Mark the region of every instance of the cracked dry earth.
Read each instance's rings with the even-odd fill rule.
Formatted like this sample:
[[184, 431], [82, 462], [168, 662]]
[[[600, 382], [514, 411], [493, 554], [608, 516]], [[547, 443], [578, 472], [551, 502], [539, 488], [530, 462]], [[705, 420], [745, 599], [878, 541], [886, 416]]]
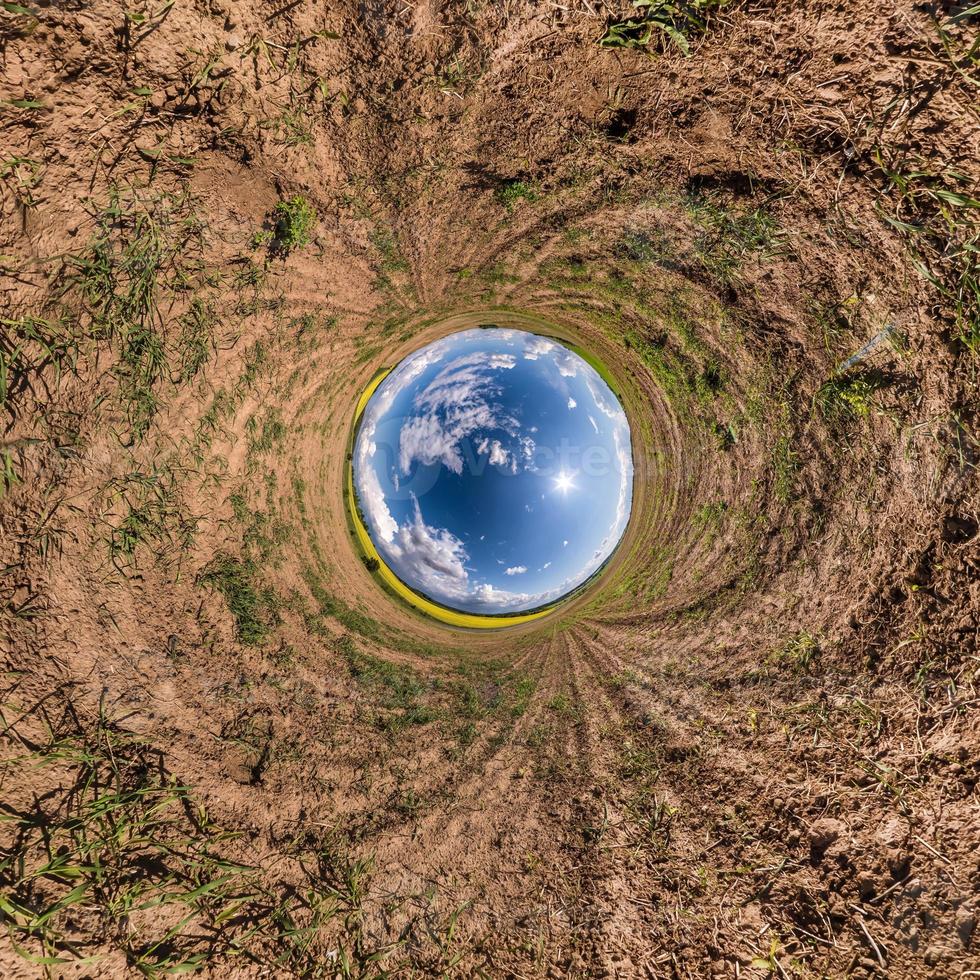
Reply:
[[[691, 36], [689, 57], [661, 31], [638, 48], [598, 44], [612, 24], [643, 13], [625, 4], [480, 2], [22, 2], [0, 4], [0, 290], [0, 608], [3, 667], [0, 855], [0, 960], [4, 977], [159, 977], [182, 971], [217, 977], [980, 977], [980, 915], [978, 414], [976, 17], [946, 4], [729, 2]], [[434, 338], [477, 322], [541, 324], [600, 356], [613, 374], [632, 425], [636, 473], [632, 521], [616, 556], [595, 586], [538, 623], [498, 632], [453, 630], [426, 619], [386, 592], [358, 556], [343, 484], [355, 402], [373, 375]], [[300, 199], [315, 217], [290, 240], [278, 204]]]

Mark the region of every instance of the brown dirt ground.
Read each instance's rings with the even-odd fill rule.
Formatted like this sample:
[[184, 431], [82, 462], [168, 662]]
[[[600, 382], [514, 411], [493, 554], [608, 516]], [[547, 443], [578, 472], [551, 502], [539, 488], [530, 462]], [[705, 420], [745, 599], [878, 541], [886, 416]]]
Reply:
[[[732, 2], [691, 52], [606, 49], [597, 44], [618, 3], [345, 2], [28, 3], [0, 11], [2, 435], [0, 522], [3, 682], [0, 901], [3, 976], [127, 977], [193, 968], [208, 976], [961, 977], [980, 975], [980, 855], [978, 373], [976, 306], [958, 310], [948, 291], [974, 211], [934, 191], [979, 197], [975, 62], [956, 58], [976, 34], [975, 18], [953, 29], [948, 53], [924, 3]], [[633, 427], [637, 476], [628, 535], [600, 585], [540, 624], [490, 635], [445, 630], [388, 597], [357, 557], [341, 491], [353, 403], [374, 372], [435, 337], [474, 321], [525, 323], [530, 315], [600, 354], [618, 378]], [[277, 200], [302, 193], [319, 214], [311, 243], [282, 256], [267, 244]], [[825, 386], [839, 364], [890, 325], [895, 333], [843, 377], [870, 385], [850, 404]]]

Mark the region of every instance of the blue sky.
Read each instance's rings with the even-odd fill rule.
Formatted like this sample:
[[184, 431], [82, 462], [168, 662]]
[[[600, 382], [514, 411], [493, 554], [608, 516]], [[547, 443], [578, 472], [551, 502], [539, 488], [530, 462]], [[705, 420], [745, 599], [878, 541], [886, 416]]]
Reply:
[[611, 554], [625, 529], [630, 510], [633, 472], [629, 426], [620, 404], [598, 373], [573, 351], [550, 339], [523, 331], [493, 327], [473, 329], [450, 335], [410, 355], [377, 387], [362, 416], [353, 461], [356, 493], [372, 539], [386, 562], [407, 585], [448, 606], [468, 612], [490, 614], [526, 611], [558, 598], [585, 581]]

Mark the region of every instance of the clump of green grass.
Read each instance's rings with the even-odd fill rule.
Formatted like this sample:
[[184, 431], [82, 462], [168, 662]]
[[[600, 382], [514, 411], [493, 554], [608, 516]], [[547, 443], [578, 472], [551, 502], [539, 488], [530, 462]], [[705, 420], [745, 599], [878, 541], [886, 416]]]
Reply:
[[293, 533], [292, 525], [270, 512], [250, 506], [244, 490], [240, 489], [230, 495], [229, 499], [235, 519], [241, 530], [243, 551], [258, 564], [275, 561], [283, 545], [289, 540]]
[[456, 707], [459, 714], [467, 719], [478, 720], [483, 718], [490, 712], [500, 708], [504, 701], [506, 689], [503, 684], [493, 681], [477, 685], [471, 682], [457, 683], [453, 687], [456, 698]]
[[797, 447], [799, 443], [799, 431], [798, 414], [793, 401], [795, 378], [778, 374], [771, 363], [764, 367], [760, 366], [753, 372], [748, 388], [742, 424], [754, 426], [764, 437], [768, 448], [772, 495], [782, 503], [788, 503], [795, 497], [801, 462]]
[[12, 449], [5, 447], [0, 452], [0, 501], [15, 486], [20, 482], [20, 477], [18, 476]]
[[831, 425], [842, 426], [867, 417], [873, 409], [875, 393], [888, 386], [886, 379], [877, 372], [867, 371], [854, 374], [835, 376], [822, 383], [815, 396], [815, 403], [822, 416]]
[[[159, 754], [101, 717], [93, 730], [50, 736], [40, 745], [32, 741], [26, 757], [4, 763], [4, 767], [27, 764], [41, 772], [53, 770], [65, 775], [23, 813], [9, 813], [14, 830], [0, 850], [0, 905], [16, 951], [40, 969], [68, 965], [98, 951], [103, 944], [118, 947], [134, 970], [150, 977], [192, 970], [207, 960], [207, 946], [201, 942], [201, 923], [215, 929], [236, 898], [249, 896], [241, 887], [248, 868], [219, 856], [210, 846], [223, 836], [183, 785], [167, 774]], [[84, 935], [79, 935], [78, 916], [85, 922]]]
[[[674, 323], [674, 328], [681, 336], [687, 351], [670, 342], [666, 333], [659, 335], [645, 335], [631, 327], [624, 332], [623, 341], [627, 349], [634, 350], [648, 368], [662, 390], [680, 413], [688, 413], [698, 418], [715, 438], [720, 449], [729, 449], [735, 444], [735, 431], [731, 425], [721, 423], [715, 418], [713, 406], [716, 398], [724, 391], [727, 381], [724, 369], [716, 359], [703, 353], [700, 345], [691, 343], [692, 334], [689, 327], [678, 329]], [[699, 353], [695, 357], [691, 351], [692, 346]]]
[[[161, 755], [136, 736], [118, 729], [102, 713], [91, 728], [72, 721], [67, 732], [45, 723], [46, 735], [15, 743], [26, 755], [4, 760], [3, 769], [27, 765], [54, 785], [24, 811], [7, 814], [13, 828], [0, 849], [0, 906], [16, 952], [39, 968], [70, 965], [106, 946], [118, 948], [134, 970], [150, 977], [193, 970], [208, 959], [208, 946], [202, 942], [201, 928], [218, 929], [223, 911], [251, 898], [243, 880], [250, 869], [227, 859], [212, 848], [226, 837], [182, 784], [167, 773]], [[78, 718], [69, 708], [64, 719]]]
[[630, 328], [624, 333], [623, 340], [626, 347], [636, 352], [649, 369], [665, 393], [676, 398], [691, 395], [692, 375], [689, 364], [677, 353], [670, 349], [665, 338], [657, 337], [646, 338], [634, 329]]
[[459, 52], [454, 52], [450, 57], [436, 66], [434, 82], [437, 88], [444, 92], [465, 92], [473, 83], [479, 72], [479, 66], [462, 57]]
[[813, 302], [812, 309], [814, 318], [823, 338], [825, 350], [832, 356], [837, 356], [843, 351], [845, 340], [852, 335], [862, 300], [858, 294], [851, 294], [842, 300], [830, 303]]
[[113, 186], [106, 205], [95, 215], [96, 233], [83, 254], [68, 257], [64, 289], [81, 296], [95, 336], [110, 339], [118, 337], [125, 342], [130, 333], [153, 328], [157, 321], [158, 301], [161, 290], [182, 290], [189, 285], [181, 266], [199, 250], [204, 229], [187, 195], [163, 195], [153, 198], [126, 195]]
[[631, 790], [624, 807], [627, 819], [626, 828], [633, 844], [639, 848], [649, 849], [656, 853], [664, 853], [670, 845], [672, 824], [677, 811], [658, 792], [661, 769], [664, 761], [660, 753], [653, 747], [642, 742], [627, 741], [624, 745], [618, 761], [618, 770], [624, 785]]
[[397, 239], [391, 232], [383, 228], [375, 228], [369, 238], [379, 254], [381, 271], [385, 274], [410, 271], [410, 265], [401, 253]]
[[980, 202], [974, 195], [976, 185], [968, 175], [949, 169], [936, 173], [881, 146], [873, 152], [883, 181], [894, 202], [893, 214], [885, 214], [885, 220], [905, 236], [916, 268], [923, 277], [933, 285], [950, 305], [959, 338], [975, 354], [980, 354]]
[[658, 598], [666, 595], [673, 576], [674, 557], [672, 549], [666, 545], [656, 545], [652, 550], [649, 557], [649, 570], [643, 591], [643, 598]]
[[512, 273], [507, 271], [506, 266], [501, 262], [497, 262], [492, 265], [486, 266], [479, 271], [479, 276], [485, 283], [496, 285], [511, 283], [518, 281], [518, 277]]
[[437, 719], [439, 713], [424, 699], [431, 689], [413, 669], [365, 653], [359, 650], [350, 637], [341, 640], [341, 648], [352, 676], [358, 683], [371, 691], [377, 704], [385, 711], [374, 718], [375, 726], [391, 735], [414, 725], [425, 725]]
[[174, 336], [164, 312], [167, 306], [197, 292], [211, 281], [200, 260], [206, 231], [189, 194], [156, 194], [112, 187], [106, 204], [94, 214], [96, 232], [81, 253], [67, 257], [56, 305], [76, 324], [75, 332], [94, 342], [109, 344], [119, 356], [112, 370], [119, 384], [118, 397], [129, 427], [124, 441], [133, 445], [146, 436], [160, 405], [162, 382], [177, 384], [190, 379], [205, 362], [214, 318], [205, 314], [206, 304], [195, 306], [181, 319], [182, 335]]
[[198, 576], [198, 583], [212, 586], [222, 594], [235, 621], [236, 636], [245, 644], [254, 645], [261, 643], [278, 621], [277, 605], [278, 601], [274, 591], [260, 583], [256, 565], [250, 560], [243, 560], [227, 555], [218, 555]]
[[160, 402], [156, 386], [168, 371], [168, 362], [162, 333], [149, 323], [143, 323], [130, 330], [123, 343], [116, 372], [121, 384], [120, 390], [125, 408], [130, 432], [129, 439], [137, 443], [146, 435]]
[[29, 158], [15, 156], [0, 162], [0, 179], [11, 191], [13, 197], [21, 207], [26, 209], [36, 207], [38, 201], [34, 198], [33, 191], [41, 182], [45, 168], [41, 163]]
[[538, 199], [539, 193], [533, 184], [520, 179], [511, 179], [503, 182], [495, 192], [495, 197], [509, 212], [522, 200], [532, 202]]
[[534, 680], [530, 678], [517, 678], [514, 684], [509, 703], [511, 716], [515, 719], [522, 717], [526, 712], [536, 688]]
[[277, 140], [284, 145], [289, 146], [310, 145], [313, 141], [313, 135], [307, 115], [301, 107], [293, 106], [283, 110], [277, 118], [267, 121], [265, 128], [271, 128]]
[[[233, 279], [234, 313], [240, 316], [252, 316], [263, 308], [263, 294], [268, 278], [267, 268], [246, 257], [242, 259]], [[274, 250], [272, 233], [262, 240]]]
[[150, 502], [144, 502], [137, 506], [131, 506], [129, 512], [111, 532], [110, 549], [113, 557], [131, 558], [135, 553], [139, 545], [159, 535], [163, 524], [159, 507]]
[[324, 333], [337, 325], [339, 319], [335, 316], [307, 312], [290, 320], [287, 325], [287, 331], [293, 335], [297, 349], [303, 352], [309, 352], [322, 337]]
[[612, 48], [647, 48], [656, 41], [674, 45], [686, 56], [690, 56], [690, 41], [704, 35], [707, 31], [715, 14], [729, 4], [732, 0], [632, 0], [637, 12], [636, 16], [608, 23], [605, 33], [599, 41], [600, 46]]
[[706, 196], [694, 194], [685, 201], [686, 210], [701, 228], [694, 242], [694, 255], [709, 273], [722, 282], [731, 283], [737, 281], [739, 269], [749, 257], [764, 259], [775, 257], [782, 249], [780, 229], [776, 220], [763, 204], [740, 213]]
[[312, 234], [318, 219], [317, 212], [307, 198], [301, 195], [294, 195], [293, 197], [280, 201], [273, 210], [274, 225], [272, 247], [275, 252], [284, 256], [296, 249], [309, 245], [312, 240]]
[[710, 545], [718, 535], [723, 521], [728, 510], [728, 505], [722, 501], [704, 504], [693, 516], [692, 525], [703, 537], [706, 544]]
[[701, 401], [709, 402], [723, 391], [726, 385], [725, 373], [718, 361], [713, 358], [708, 358], [694, 381], [694, 392]]
[[251, 416], [246, 423], [247, 454], [253, 458], [257, 455], [268, 452], [282, 443], [286, 436], [287, 430], [280, 411], [275, 408], [271, 408], [260, 417], [257, 413]]
[[181, 330], [178, 346], [179, 354], [176, 382], [185, 383], [195, 378], [207, 363], [214, 349], [214, 326], [216, 319], [216, 312], [213, 306], [201, 297], [194, 297], [189, 308], [179, 319]]
[[661, 228], [647, 230], [626, 230], [616, 243], [613, 250], [616, 256], [632, 262], [667, 264], [672, 256], [671, 243]]
[[155, 561], [160, 562], [175, 554], [179, 563], [193, 541], [199, 519], [188, 513], [172, 473], [165, 469], [148, 473], [135, 472], [110, 480], [106, 487], [106, 506], [118, 514], [118, 518], [109, 520], [109, 556], [119, 571], [136, 562], [141, 549], [153, 554]]
[[732, 423], [725, 423], [718, 420], [713, 420], [708, 423], [711, 434], [714, 438], [716, 447], [721, 451], [727, 452], [735, 446], [737, 433], [735, 428]]
[[808, 670], [812, 663], [819, 654], [820, 646], [818, 638], [808, 631], [803, 630], [786, 640], [783, 644], [772, 651], [768, 658], [769, 662], [778, 665], [785, 664], [796, 670], [804, 671]]
[[234, 389], [235, 397], [240, 397], [242, 393], [252, 390], [256, 383], [270, 363], [270, 353], [268, 348], [260, 339], [246, 349], [241, 373]]
[[942, 20], [933, 18], [939, 42], [950, 65], [967, 81], [977, 85], [980, 78], [980, 48], [975, 31], [970, 30], [976, 25], [976, 18], [980, 10], [977, 5], [958, 4], [952, 6], [948, 17]]
[[799, 455], [794, 447], [794, 435], [791, 431], [783, 430], [777, 433], [771, 452], [773, 478], [772, 489], [774, 496], [783, 503], [789, 503], [793, 498], [796, 489], [797, 477], [800, 467]]
[[342, 645], [343, 651], [353, 678], [363, 685], [376, 689], [382, 696], [382, 703], [387, 707], [408, 707], [426, 688], [414, 670], [359, 651], [354, 643], [349, 640]]
[[[9, 30], [16, 32], [15, 36], [26, 36], [33, 33], [40, 21], [37, 15], [30, 9], [23, 4], [5, 0], [0, 7], [8, 16], [10, 25]], [[15, 100], [9, 104], [15, 105], [25, 100]]]
[[57, 703], [52, 695], [9, 725], [0, 708], [4, 757], [0, 770], [6, 786], [14, 772], [30, 770], [41, 789], [25, 802], [7, 807], [7, 830], [0, 845], [0, 908], [12, 946], [33, 976], [74, 969], [117, 950], [133, 973], [155, 978], [200, 971], [226, 974], [240, 957], [273, 973], [314, 976], [331, 956], [345, 966], [344, 975], [360, 975], [383, 954], [368, 944], [361, 925], [373, 859], [353, 854], [339, 831], [308, 832], [290, 843], [290, 853], [300, 861], [305, 879], [298, 888], [281, 882], [281, 867], [272, 872], [234, 860], [229, 847], [238, 835], [216, 825], [190, 788], [171, 775], [161, 752], [109, 720], [102, 710], [90, 725], [75, 705]]
[[[329, 616], [351, 631], [371, 639], [378, 639], [381, 635], [380, 625], [373, 619], [348, 605], [342, 600], [331, 594], [323, 587], [315, 573], [307, 567], [304, 571], [304, 579], [317, 605], [319, 616]], [[318, 627], [314, 619], [308, 619], [307, 626], [313, 628]]]
[[31, 376], [39, 377], [48, 368], [53, 368], [56, 381], [60, 379], [64, 371], [74, 371], [78, 362], [83, 335], [73, 328], [69, 318], [65, 314], [51, 319], [30, 315], [16, 318], [0, 316], [0, 390], [0, 411], [6, 406], [9, 397]]

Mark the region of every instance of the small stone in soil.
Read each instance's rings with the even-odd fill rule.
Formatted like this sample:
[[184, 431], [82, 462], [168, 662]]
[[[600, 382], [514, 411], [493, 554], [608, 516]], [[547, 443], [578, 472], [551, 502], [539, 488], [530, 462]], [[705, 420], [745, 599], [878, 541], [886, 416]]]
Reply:
[[810, 827], [808, 833], [808, 839], [811, 849], [817, 853], [822, 853], [839, 839], [845, 828], [841, 821], [831, 818], [822, 818], [815, 821]]

